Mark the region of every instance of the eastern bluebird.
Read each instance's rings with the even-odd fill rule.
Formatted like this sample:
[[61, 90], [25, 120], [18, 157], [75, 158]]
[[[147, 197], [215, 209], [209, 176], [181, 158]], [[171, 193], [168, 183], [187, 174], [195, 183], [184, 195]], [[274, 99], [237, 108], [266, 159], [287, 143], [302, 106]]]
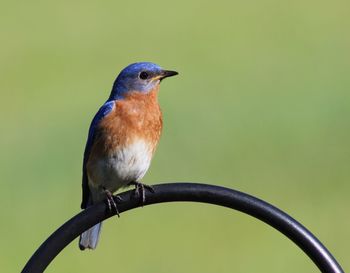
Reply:
[[[131, 64], [123, 69], [116, 79], [109, 97], [94, 117], [90, 126], [83, 159], [82, 198], [81, 208], [84, 209], [96, 203], [106, 199], [110, 210], [115, 209], [118, 213], [116, 204], [112, 197], [112, 193], [123, 187], [130, 185], [135, 185], [135, 193], [139, 194], [142, 202], [144, 202], [144, 188], [149, 187], [139, 182], [147, 171], [159, 140], [162, 128], [162, 114], [158, 102], [158, 95], [160, 83], [164, 78], [179, 74], [174, 71], [165, 70], [153, 63], [145, 62]], [[85, 232], [80, 237], [79, 246], [82, 251], [86, 248], [95, 249], [98, 242], [101, 226], [101, 222]]]

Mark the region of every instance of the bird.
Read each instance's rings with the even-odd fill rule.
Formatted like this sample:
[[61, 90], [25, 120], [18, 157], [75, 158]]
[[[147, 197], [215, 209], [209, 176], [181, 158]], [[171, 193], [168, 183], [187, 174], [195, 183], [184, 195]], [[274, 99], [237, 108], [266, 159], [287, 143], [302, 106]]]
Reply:
[[[109, 210], [115, 210], [119, 216], [117, 206], [112, 194], [120, 189], [131, 185], [135, 185], [135, 195], [138, 195], [142, 204], [145, 202], [145, 188], [153, 192], [153, 188], [140, 182], [148, 169], [160, 138], [163, 124], [161, 111], [158, 99], [160, 84], [165, 78], [177, 75], [177, 71], [165, 70], [155, 63], [147, 62], [139, 62], [128, 65], [121, 71], [115, 80], [107, 101], [103, 104], [95, 115], [89, 127], [88, 136], [84, 152], [82, 182], [82, 199], [81, 208], [85, 209], [106, 199]], [[102, 223], [98, 223], [80, 235], [79, 246], [80, 250], [89, 249], [95, 249], [99, 240]]]

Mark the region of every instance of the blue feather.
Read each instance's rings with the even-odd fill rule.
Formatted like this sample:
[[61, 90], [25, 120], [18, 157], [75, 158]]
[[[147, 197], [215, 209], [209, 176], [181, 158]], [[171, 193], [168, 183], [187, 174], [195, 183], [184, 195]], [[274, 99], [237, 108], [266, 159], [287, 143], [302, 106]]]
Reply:
[[83, 163], [83, 176], [82, 185], [83, 191], [81, 208], [85, 208], [90, 204], [87, 204], [91, 201], [89, 201], [90, 191], [88, 186], [88, 182], [86, 170], [86, 164], [90, 154], [92, 146], [94, 142], [95, 136], [95, 132], [96, 128], [101, 120], [106, 116], [113, 110], [115, 103], [115, 101], [107, 101], [99, 110], [94, 117], [91, 123], [89, 130], [87, 142], [85, 147]]
[[90, 150], [93, 142], [95, 130], [99, 122], [106, 116], [111, 112], [115, 104], [115, 102], [113, 101], [107, 101], [99, 110], [94, 117], [92, 121], [89, 129], [88, 138], [85, 151], [86, 149]]
[[138, 63], [134, 63], [128, 66], [122, 70], [116, 79], [113, 86], [112, 91], [110, 95], [109, 100], [121, 99], [127, 92], [131, 91], [148, 92], [154, 88], [157, 82], [145, 81], [139, 78], [139, 72], [145, 71], [151, 73], [158, 74], [162, 72], [162, 68], [156, 64], [148, 62], [140, 62]]

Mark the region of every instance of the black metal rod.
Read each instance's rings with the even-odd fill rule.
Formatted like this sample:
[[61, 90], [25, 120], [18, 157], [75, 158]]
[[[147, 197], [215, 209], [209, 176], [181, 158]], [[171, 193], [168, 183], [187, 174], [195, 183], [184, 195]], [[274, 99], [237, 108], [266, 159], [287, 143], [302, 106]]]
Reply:
[[[333, 256], [314, 235], [298, 222], [279, 209], [259, 199], [244, 193], [230, 189], [211, 185], [192, 183], [168, 183], [154, 186], [155, 193], [146, 192], [146, 201], [144, 206], [153, 204], [166, 202], [185, 201], [208, 203], [226, 207], [234, 209], [250, 215], [268, 224], [278, 230], [289, 238], [305, 252], [322, 272], [333, 273], [342, 273], [344, 272]], [[116, 214], [108, 211], [105, 203], [99, 203], [83, 211], [72, 218], [58, 229], [40, 246], [27, 263], [21, 273], [42, 273], [50, 263], [66, 246], [88, 228]], [[139, 207], [139, 202], [135, 198], [131, 198], [132, 191], [127, 191], [119, 195], [124, 201], [119, 204], [118, 208], [120, 213]]]

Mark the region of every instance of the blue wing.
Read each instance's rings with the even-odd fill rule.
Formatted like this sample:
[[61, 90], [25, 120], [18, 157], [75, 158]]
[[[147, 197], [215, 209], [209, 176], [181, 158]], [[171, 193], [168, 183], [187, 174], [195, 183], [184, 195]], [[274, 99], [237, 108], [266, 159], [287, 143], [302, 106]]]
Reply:
[[95, 139], [96, 134], [95, 134], [97, 126], [102, 119], [112, 111], [115, 104], [115, 102], [113, 101], [107, 101], [99, 110], [94, 117], [91, 123], [89, 130], [87, 142], [85, 147], [83, 163], [83, 167], [82, 190], [82, 199], [81, 208], [84, 209], [87, 207], [89, 200], [90, 194], [90, 190], [88, 185], [88, 181], [86, 168], [86, 164], [90, 155], [90, 152]]

